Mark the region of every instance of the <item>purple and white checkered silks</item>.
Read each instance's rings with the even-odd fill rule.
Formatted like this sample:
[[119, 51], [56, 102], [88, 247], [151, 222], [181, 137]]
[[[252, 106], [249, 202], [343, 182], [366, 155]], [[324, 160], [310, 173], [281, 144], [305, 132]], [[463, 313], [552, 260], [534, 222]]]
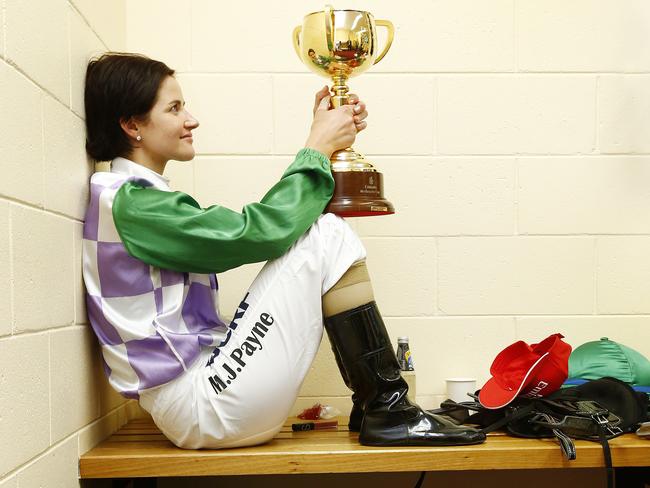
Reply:
[[113, 221], [112, 206], [115, 195], [122, 184], [132, 179], [144, 186], [152, 186], [159, 190], [170, 191], [166, 178], [142, 166], [122, 158], [112, 161], [112, 172], [95, 173], [91, 178], [90, 199], [83, 231], [83, 275], [87, 291], [86, 299], [89, 319], [101, 346], [105, 371], [112, 386], [127, 398], [138, 398], [140, 391], [170, 382], [188, 368], [198, 357], [202, 346], [217, 346], [226, 337], [227, 327], [218, 314], [218, 286], [215, 274], [206, 275], [171, 271], [151, 266], [130, 256], [122, 243]]

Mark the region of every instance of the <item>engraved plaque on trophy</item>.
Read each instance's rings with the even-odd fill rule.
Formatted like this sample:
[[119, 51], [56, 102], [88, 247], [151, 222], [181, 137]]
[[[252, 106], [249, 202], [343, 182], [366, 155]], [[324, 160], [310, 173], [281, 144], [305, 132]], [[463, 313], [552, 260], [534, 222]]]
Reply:
[[[347, 104], [349, 100], [347, 80], [362, 73], [382, 59], [390, 48], [395, 33], [391, 22], [384, 20], [375, 20], [370, 12], [355, 10], [334, 10], [330, 5], [323, 11], [311, 13], [305, 16], [302, 25], [295, 28], [293, 34], [294, 47], [299, 58], [312, 71], [333, 81], [331, 101], [334, 108]], [[355, 217], [394, 214], [394, 206], [383, 196], [383, 176], [362, 154], [349, 147], [331, 154], [332, 171], [336, 185], [333, 197], [326, 210], [344, 217]], [[382, 51], [378, 54], [376, 26], [386, 27], [388, 31], [388, 38]]]

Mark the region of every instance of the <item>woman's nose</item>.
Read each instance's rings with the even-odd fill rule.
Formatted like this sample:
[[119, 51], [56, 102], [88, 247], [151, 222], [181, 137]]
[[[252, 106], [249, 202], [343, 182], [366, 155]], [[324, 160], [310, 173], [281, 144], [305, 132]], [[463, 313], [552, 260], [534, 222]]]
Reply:
[[188, 111], [187, 113], [188, 119], [186, 120], [184, 124], [186, 128], [190, 129], [194, 129], [196, 128], [200, 125], [198, 120], [194, 117]]

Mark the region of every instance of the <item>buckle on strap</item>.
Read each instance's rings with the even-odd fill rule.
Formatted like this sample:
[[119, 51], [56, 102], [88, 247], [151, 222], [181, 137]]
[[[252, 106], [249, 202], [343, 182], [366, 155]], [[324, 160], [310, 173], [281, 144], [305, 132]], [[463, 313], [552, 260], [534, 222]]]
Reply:
[[576, 402], [579, 409], [578, 415], [588, 415], [595, 423], [603, 428], [612, 435], [618, 435], [624, 432], [619, 426], [621, 419], [617, 416], [605, 408], [604, 408], [594, 401], [585, 400]]
[[624, 432], [623, 430], [615, 424], [612, 424], [607, 415], [603, 415], [595, 414], [590, 417], [595, 421], [595, 422], [606, 430], [612, 435], [618, 435]]
[[530, 422], [553, 430], [558, 428], [569, 435], [596, 437], [601, 429], [609, 435], [615, 436], [624, 432], [619, 426], [621, 419], [595, 402], [591, 401], [581, 401], [576, 403], [577, 409], [573, 415], [566, 415], [560, 420], [557, 419], [550, 415], [541, 413], [532, 419]]
[[561, 422], [556, 422], [556, 419], [545, 413], [541, 413], [536, 416], [538, 418], [543, 418], [545, 422], [538, 420], [530, 420], [534, 423], [545, 426], [551, 429], [554, 435], [558, 440], [563, 454], [567, 460], [575, 460], [577, 456], [575, 445], [572, 439], [558, 428], [554, 428], [553, 426], [560, 426], [564, 424], [566, 420], [566, 416]]

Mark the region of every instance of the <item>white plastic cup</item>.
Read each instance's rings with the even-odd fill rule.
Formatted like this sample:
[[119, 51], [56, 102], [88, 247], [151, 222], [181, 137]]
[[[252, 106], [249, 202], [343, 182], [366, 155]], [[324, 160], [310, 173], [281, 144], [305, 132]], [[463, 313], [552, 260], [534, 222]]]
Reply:
[[461, 377], [456, 378], [450, 378], [446, 379], [447, 397], [455, 402], [472, 401], [472, 398], [467, 395], [467, 393], [474, 393], [476, 390], [476, 378]]
[[406, 381], [408, 388], [408, 398], [414, 402], [416, 402], [416, 376], [415, 371], [400, 371], [402, 378]]

